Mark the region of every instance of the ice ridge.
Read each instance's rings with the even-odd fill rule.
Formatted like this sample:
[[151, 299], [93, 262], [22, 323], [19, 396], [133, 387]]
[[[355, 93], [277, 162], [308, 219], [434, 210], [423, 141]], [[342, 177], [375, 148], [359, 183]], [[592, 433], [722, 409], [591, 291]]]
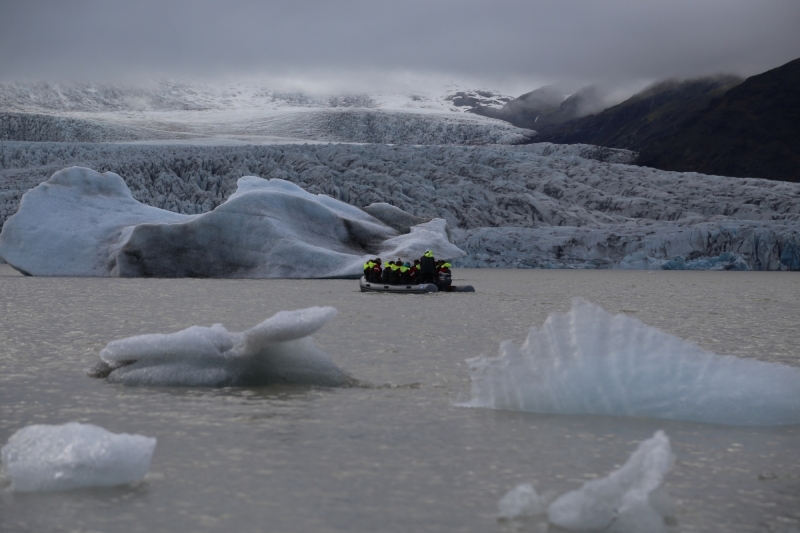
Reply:
[[11, 479], [11, 490], [20, 492], [64, 490], [92, 486], [113, 486], [131, 483], [142, 479], [147, 473], [156, 444], [156, 439], [139, 435], [115, 434], [95, 425], [72, 422], [62, 425], [32, 425], [18, 430], [0, 450], [3, 468]]
[[551, 314], [541, 328], [532, 327], [524, 343], [518, 347], [510, 341], [501, 342], [498, 356], [493, 358], [482, 356], [468, 361], [471, 381], [471, 398], [465, 406], [525, 411], [541, 413], [649, 417], [722, 424], [763, 426], [800, 424], [800, 369], [756, 360], [716, 354], [623, 314], [611, 315], [598, 306], [576, 297], [569, 312]]
[[101, 361], [86, 371], [91, 377], [105, 377], [110, 381], [127, 385], [190, 386], [244, 386], [282, 384], [340, 386], [354, 383], [353, 379], [335, 365], [328, 355], [314, 344], [311, 335], [336, 315], [336, 309], [329, 307], [312, 307], [293, 311], [283, 311], [244, 332], [230, 332], [219, 323], [209, 327], [193, 326], [178, 332], [166, 334], [147, 334], [111, 341], [100, 353]]

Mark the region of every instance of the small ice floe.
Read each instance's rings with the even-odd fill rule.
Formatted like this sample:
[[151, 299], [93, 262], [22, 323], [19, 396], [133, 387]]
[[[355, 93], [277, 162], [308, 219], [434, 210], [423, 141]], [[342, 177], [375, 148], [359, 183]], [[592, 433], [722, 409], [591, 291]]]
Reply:
[[547, 508], [545, 499], [538, 494], [531, 483], [523, 483], [511, 490], [502, 497], [498, 503], [498, 518], [506, 520], [511, 520], [519, 518], [526, 518], [545, 514]]
[[125, 485], [140, 480], [147, 474], [157, 439], [139, 435], [115, 434], [97, 426], [73, 422], [62, 425], [30, 425], [14, 433], [0, 451], [3, 467], [11, 482], [10, 489], [18, 492], [66, 490], [80, 487]]
[[643, 441], [623, 466], [606, 477], [590, 481], [577, 490], [566, 493], [555, 500], [547, 509], [548, 521], [556, 526], [575, 531], [603, 531], [625, 533], [658, 533], [666, 530], [665, 519], [670, 513], [668, 499], [661, 493], [657, 492], [675, 461], [668, 438], [663, 431], [658, 431], [652, 438]]
[[310, 336], [336, 315], [336, 309], [329, 307], [313, 307], [294, 311], [282, 311], [245, 332], [230, 332], [219, 323], [209, 327], [193, 326], [175, 333], [140, 335], [110, 342], [100, 353], [101, 361], [86, 371], [91, 377], [106, 377], [109, 381], [132, 385], [215, 386], [236, 386], [263, 385], [279, 383], [330, 386], [339, 386], [353, 383], [354, 379], [337, 367], [325, 352], [317, 347]]
[[548, 523], [570, 531], [601, 531], [623, 533], [658, 533], [666, 530], [665, 521], [672, 513], [671, 500], [661, 489], [665, 477], [675, 461], [669, 441], [663, 431], [658, 431], [652, 438], [643, 441], [623, 466], [606, 477], [588, 482], [579, 489], [562, 495], [547, 505], [553, 499], [550, 495], [539, 496], [530, 483], [521, 484], [504, 495], [498, 503], [498, 518], [505, 520], [515, 520], [539, 517], [543, 521], [546, 514]]
[[550, 315], [541, 329], [532, 327], [523, 345], [517, 346], [510, 341], [501, 342], [498, 358], [480, 357], [468, 360], [471, 380], [471, 398], [464, 406], [559, 414], [584, 414], [649, 417], [734, 425], [787, 425], [800, 423], [800, 368], [714, 353], [622, 314], [611, 315], [598, 306], [576, 297], [569, 312]]

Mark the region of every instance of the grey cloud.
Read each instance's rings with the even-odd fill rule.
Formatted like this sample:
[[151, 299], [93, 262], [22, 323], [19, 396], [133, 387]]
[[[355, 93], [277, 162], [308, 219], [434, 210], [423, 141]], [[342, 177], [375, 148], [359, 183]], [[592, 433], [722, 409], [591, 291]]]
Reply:
[[493, 2], [470, 0], [415, 0], [384, 2], [376, 0], [303, 1], [275, 0], [151, 1], [75, 0], [71, 1], [9, 0], [0, 4], [0, 80], [31, 79], [88, 79], [97, 81], [136, 78], [145, 75], [164, 77], [196, 76], [211, 79], [222, 76], [382, 76], [390, 72], [423, 72], [492, 80], [612, 80], [616, 82], [732, 72], [747, 75], [767, 70], [800, 56], [800, 4], [795, 0], [675, 0], [658, 2], [647, 0], [512, 0]]

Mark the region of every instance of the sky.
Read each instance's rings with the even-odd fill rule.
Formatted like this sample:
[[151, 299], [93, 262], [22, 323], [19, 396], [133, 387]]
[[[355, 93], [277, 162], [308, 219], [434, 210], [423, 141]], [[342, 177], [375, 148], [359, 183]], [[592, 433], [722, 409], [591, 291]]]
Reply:
[[720, 73], [753, 75], [800, 57], [800, 0], [391, 0], [127, 0], [0, 0], [0, 81], [78, 81], [127, 83], [151, 79], [193, 79], [206, 80], [261, 79], [321, 90], [365, 90], [448, 80], [520, 94], [547, 83], [604, 81], [622, 85], [675, 77], [684, 78]]

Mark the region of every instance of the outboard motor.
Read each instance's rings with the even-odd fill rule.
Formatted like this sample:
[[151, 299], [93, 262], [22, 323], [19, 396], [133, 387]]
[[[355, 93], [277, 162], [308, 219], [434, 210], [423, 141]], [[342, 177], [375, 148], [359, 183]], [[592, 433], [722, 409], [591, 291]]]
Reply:
[[449, 272], [439, 272], [437, 279], [437, 285], [440, 290], [448, 290], [452, 282], [451, 273]]

